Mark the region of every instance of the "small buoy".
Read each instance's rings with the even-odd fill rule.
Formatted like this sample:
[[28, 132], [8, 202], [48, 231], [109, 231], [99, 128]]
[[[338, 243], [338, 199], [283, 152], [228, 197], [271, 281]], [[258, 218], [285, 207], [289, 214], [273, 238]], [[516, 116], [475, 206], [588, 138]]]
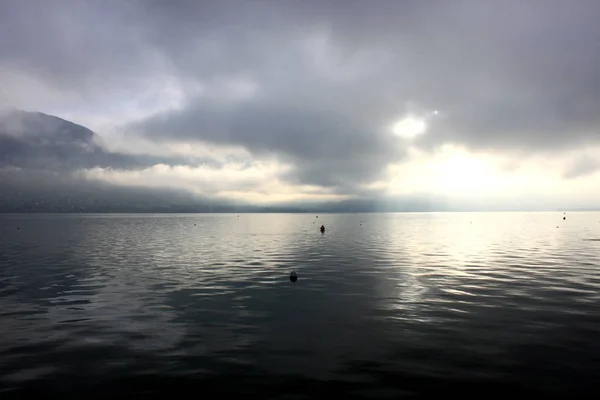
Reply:
[[295, 283], [297, 280], [298, 279], [297, 274], [295, 270], [293, 270], [290, 275], [290, 281], [293, 283]]

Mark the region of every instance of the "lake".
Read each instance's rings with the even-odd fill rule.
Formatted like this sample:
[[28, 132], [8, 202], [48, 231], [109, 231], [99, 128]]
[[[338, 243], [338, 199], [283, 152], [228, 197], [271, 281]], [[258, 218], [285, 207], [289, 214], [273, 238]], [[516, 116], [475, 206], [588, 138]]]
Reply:
[[[413, 394], [456, 393], [495, 394], [499, 391], [544, 394], [578, 394], [594, 390], [600, 376], [600, 213], [572, 212], [533, 213], [287, 214], [209, 214], [0, 215], [0, 396], [34, 394], [81, 397], [114, 393], [138, 394], [253, 395], [262, 398], [306, 398], [338, 396], [342, 398], [393, 398]], [[289, 282], [292, 269], [298, 273], [297, 283]], [[323, 235], [318, 228], [323, 223], [327, 229]]]

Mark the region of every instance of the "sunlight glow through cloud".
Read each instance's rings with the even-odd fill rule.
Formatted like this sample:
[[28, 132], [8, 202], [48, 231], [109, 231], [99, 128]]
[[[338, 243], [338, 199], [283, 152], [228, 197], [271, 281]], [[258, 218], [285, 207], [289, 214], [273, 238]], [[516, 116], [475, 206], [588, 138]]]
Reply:
[[410, 139], [420, 135], [424, 134], [427, 128], [426, 122], [422, 119], [417, 118], [412, 116], [408, 116], [393, 124], [392, 129], [393, 133], [398, 136], [403, 138]]
[[488, 154], [475, 154], [456, 146], [447, 145], [431, 155], [413, 148], [410, 161], [395, 166], [390, 168], [390, 178], [389, 192], [394, 195], [416, 192], [428, 192], [445, 195], [464, 195], [487, 194], [494, 195], [513, 190], [523, 191], [537, 182], [539, 188], [544, 184], [544, 180], [539, 179], [544, 175], [541, 171], [529, 168], [522, 170], [519, 175], [508, 172], [501, 169], [503, 158]]

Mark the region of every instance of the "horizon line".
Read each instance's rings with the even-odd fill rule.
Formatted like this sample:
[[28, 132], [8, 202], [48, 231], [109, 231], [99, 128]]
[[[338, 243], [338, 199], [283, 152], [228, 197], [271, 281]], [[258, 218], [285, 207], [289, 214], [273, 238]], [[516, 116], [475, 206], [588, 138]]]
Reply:
[[54, 215], [58, 214], [62, 215], [67, 214], [71, 215], [94, 214], [167, 214], [171, 215], [178, 214], [270, 214], [370, 214], [420, 214], [427, 213], [431, 214], [456, 213], [529, 213], [580, 212], [600, 212], [600, 209], [567, 209], [545, 210], [527, 210], [457, 210], [435, 211], [430, 210], [416, 211], [320, 211], [316, 210], [312, 211], [279, 211], [275, 210], [263, 211], [242, 211], [196, 212], [184, 211], [186, 212], [144, 211], [89, 211], [75, 212], [71, 211], [59, 212], [13, 211], [1, 211], [0, 215], [14, 215], [18, 214], [37, 215]]

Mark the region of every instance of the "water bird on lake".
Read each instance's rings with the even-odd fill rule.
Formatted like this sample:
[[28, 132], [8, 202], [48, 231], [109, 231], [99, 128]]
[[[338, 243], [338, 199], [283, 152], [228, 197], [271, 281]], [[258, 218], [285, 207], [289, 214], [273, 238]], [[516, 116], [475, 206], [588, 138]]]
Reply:
[[320, 229], [321, 233], [324, 233], [325, 232], [325, 228], [324, 225], [321, 225]]
[[293, 283], [295, 283], [297, 280], [298, 279], [297, 274], [295, 270], [293, 270], [290, 275], [290, 281]]

